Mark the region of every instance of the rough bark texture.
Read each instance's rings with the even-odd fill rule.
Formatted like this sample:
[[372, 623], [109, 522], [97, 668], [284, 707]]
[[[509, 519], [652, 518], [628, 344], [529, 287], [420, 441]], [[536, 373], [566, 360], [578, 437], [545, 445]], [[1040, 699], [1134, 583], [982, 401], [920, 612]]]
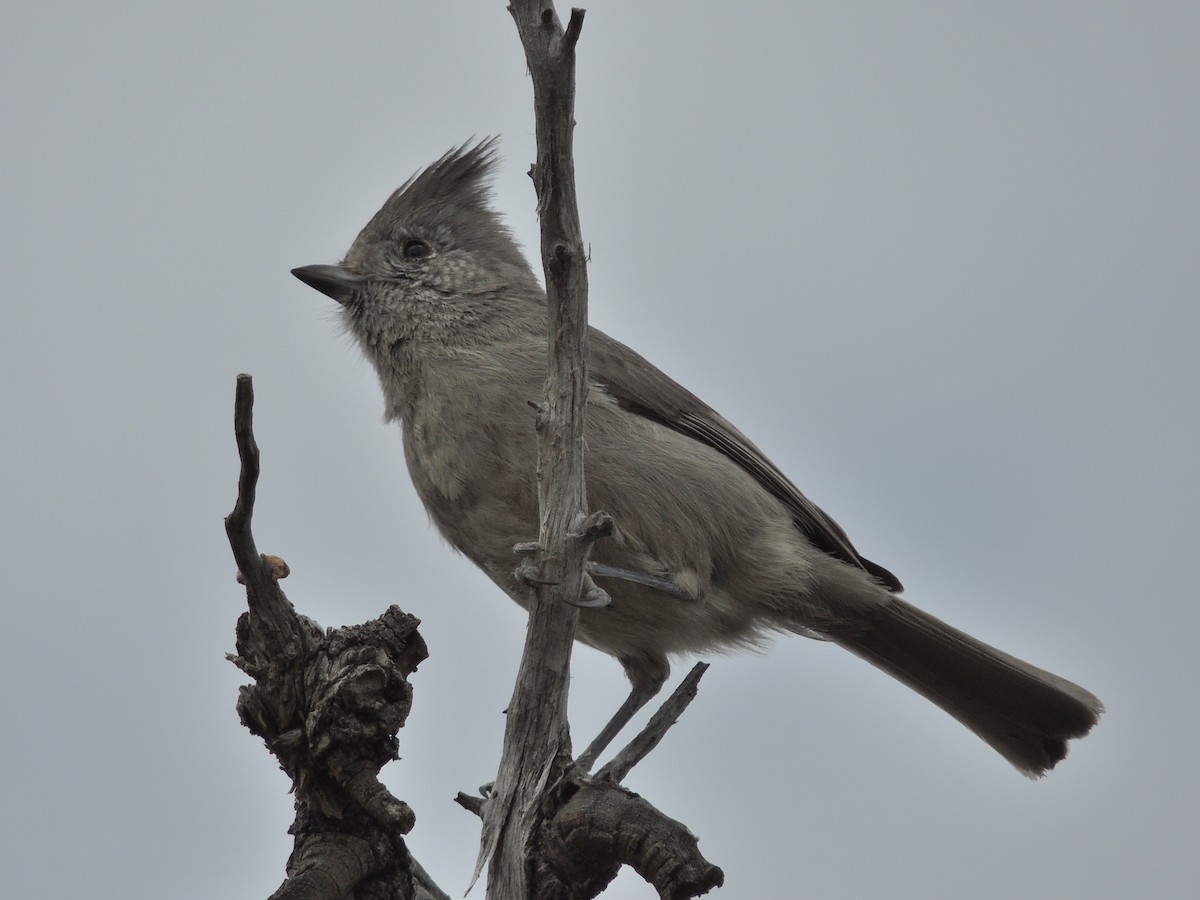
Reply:
[[536, 115], [537, 159], [531, 173], [537, 191], [542, 253], [549, 300], [550, 342], [546, 405], [539, 419], [539, 494], [541, 518], [537, 555], [531, 562], [541, 583], [531, 602], [525, 649], [507, 719], [503, 753], [491, 802], [486, 805], [478, 869], [490, 858], [488, 896], [495, 899], [532, 897], [527, 852], [543, 820], [542, 801], [548, 789], [560, 781], [572, 762], [566, 712], [570, 657], [577, 617], [575, 605], [584, 594], [584, 567], [590, 545], [583, 471], [582, 431], [587, 389], [587, 302], [585, 260], [575, 195], [572, 148], [575, 47], [584, 12], [575, 9], [565, 31], [551, 6], [535, 1], [514, 3], [508, 8], [517, 25], [533, 81]]
[[536, 859], [533, 875], [539, 900], [581, 900], [595, 896], [613, 879], [621, 865], [629, 865], [665, 898], [688, 898], [698, 896], [723, 883], [723, 871], [704, 860], [697, 849], [697, 838], [681, 823], [666, 816], [638, 795], [616, 785], [584, 782], [568, 797], [539, 837], [542, 851]]
[[[699, 851], [697, 841], [687, 828], [617, 783], [655, 747], [695, 697], [699, 681], [708, 665], [699, 662], [641, 731], [611, 762], [593, 776], [578, 768], [567, 771], [560, 780], [548, 786], [535, 805], [541, 816], [522, 860], [527, 876], [528, 896], [540, 900], [590, 900], [600, 894], [624, 864], [632, 867], [665, 898], [693, 898], [723, 884], [723, 870], [707, 861]], [[459, 794], [455, 802], [482, 817], [490, 799]]]
[[406, 803], [392, 796], [377, 778], [380, 767], [398, 756], [397, 730], [403, 725], [411, 706], [412, 690], [406, 678], [428, 654], [416, 619], [393, 606], [377, 619], [362, 625], [326, 631], [297, 613], [278, 586], [289, 571], [279, 557], [259, 556], [250, 527], [260, 460], [252, 429], [253, 390], [249, 376], [238, 376], [234, 429], [242, 463], [237, 504], [225, 523], [250, 610], [238, 619], [235, 663], [256, 682], [239, 690], [238, 709], [242, 722], [264, 741], [294, 784], [296, 818], [290, 830], [295, 839], [286, 879], [273, 898], [316, 898], [385, 897], [406, 900], [446, 898], [408, 852], [402, 836], [412, 830], [416, 817]]

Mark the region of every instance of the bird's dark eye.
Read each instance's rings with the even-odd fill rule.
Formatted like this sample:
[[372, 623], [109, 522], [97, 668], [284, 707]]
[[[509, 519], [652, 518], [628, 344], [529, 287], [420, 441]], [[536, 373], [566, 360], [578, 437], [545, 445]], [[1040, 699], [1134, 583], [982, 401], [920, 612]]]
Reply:
[[431, 250], [428, 244], [421, 240], [417, 239], [412, 239], [405, 242], [403, 249], [403, 255], [407, 258], [422, 258], [427, 257], [431, 254]]

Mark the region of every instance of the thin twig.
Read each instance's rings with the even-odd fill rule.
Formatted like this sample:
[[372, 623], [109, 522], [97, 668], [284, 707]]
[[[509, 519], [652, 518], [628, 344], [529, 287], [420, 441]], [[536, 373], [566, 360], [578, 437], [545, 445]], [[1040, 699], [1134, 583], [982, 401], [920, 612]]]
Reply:
[[676, 689], [633, 740], [596, 773], [595, 780], [620, 783], [632, 768], [654, 749], [666, 733], [675, 723], [696, 696], [699, 681], [708, 667], [708, 663], [701, 662], [696, 664]]
[[456, 803], [468, 811], [476, 815], [481, 817], [484, 804], [486, 802], [485, 798], [467, 794], [464, 792], [459, 792], [454, 799]]
[[236, 383], [234, 417], [234, 429], [241, 467], [238, 482], [238, 496], [233, 510], [225, 520], [227, 534], [240, 571], [246, 576], [252, 561], [258, 561], [258, 555], [251, 530], [251, 523], [256, 496], [256, 486], [260, 471], [259, 451], [253, 432], [253, 409], [254, 397], [252, 377], [246, 374], [238, 374]]

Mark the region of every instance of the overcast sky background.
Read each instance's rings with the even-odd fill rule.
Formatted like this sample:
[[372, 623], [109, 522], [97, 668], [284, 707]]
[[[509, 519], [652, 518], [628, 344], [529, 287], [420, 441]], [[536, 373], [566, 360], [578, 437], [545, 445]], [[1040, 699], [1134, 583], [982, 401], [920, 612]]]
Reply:
[[[692, 829], [728, 878], [722, 897], [1104, 898], [1193, 896], [1200, 873], [1197, 773], [1198, 342], [1200, 335], [1200, 5], [1192, 3], [596, 3], [589, 9], [580, 49], [576, 152], [594, 323], [642, 352], [733, 420], [847, 530], [860, 549], [901, 576], [911, 600], [988, 641], [1081, 683], [1107, 702], [1107, 717], [1049, 778], [1030, 783], [944, 713], [846, 653], [802, 638], [779, 639], [768, 654], [716, 659], [692, 708], [627, 784]], [[478, 823], [450, 800], [493, 777], [525, 616], [435, 536], [408, 482], [396, 427], [383, 425], [376, 377], [337, 328], [332, 303], [289, 276], [294, 265], [336, 261], [394, 186], [470, 135], [504, 135], [496, 198], [525, 247], [536, 248], [531, 91], [518, 38], [502, 3], [212, 3], [10, 4], [0, 38], [0, 228], [6, 297], [0, 351], [5, 430], [0, 482], [5, 737], [0, 884], [10, 897], [260, 898], [278, 886], [289, 849], [290, 784], [233, 711], [242, 675], [225, 660], [244, 601], [223, 532], [238, 469], [230, 422], [236, 373], [254, 374], [263, 465], [255, 524], [259, 547], [290, 562], [289, 598], [326, 627], [366, 620], [394, 602], [420, 617], [432, 655], [413, 678], [415, 704], [387, 784], [417, 812], [410, 848], [453, 897], [465, 890], [477, 848]], [[571, 710], [577, 745], [589, 739], [627, 691], [618, 664], [586, 648], [576, 654]], [[651, 897], [637, 878], [622, 875], [609, 897]]]

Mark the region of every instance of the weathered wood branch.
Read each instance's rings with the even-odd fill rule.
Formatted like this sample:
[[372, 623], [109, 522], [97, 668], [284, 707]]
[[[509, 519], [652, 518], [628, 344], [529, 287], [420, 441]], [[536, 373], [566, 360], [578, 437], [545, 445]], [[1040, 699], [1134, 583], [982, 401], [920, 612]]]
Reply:
[[724, 883], [723, 870], [707, 861], [698, 850], [697, 839], [683, 824], [663, 814], [647, 801], [618, 785], [584, 781], [543, 828], [538, 856], [534, 860], [533, 879], [538, 886], [538, 900], [589, 900], [599, 894], [616, 875], [621, 865], [628, 865], [656, 889], [660, 897], [675, 900], [699, 896]]
[[591, 600], [600, 599], [583, 571], [594, 535], [583, 527], [587, 517], [582, 438], [587, 391], [587, 294], [585, 258], [575, 193], [572, 150], [575, 46], [583, 23], [583, 10], [573, 10], [565, 31], [551, 5], [535, 0], [516, 0], [509, 7], [524, 47], [535, 93], [537, 157], [531, 172], [537, 193], [549, 311], [549, 356], [545, 407], [538, 416], [539, 448], [538, 477], [541, 518], [537, 555], [526, 564], [536, 567], [538, 588], [532, 591], [525, 647], [507, 719], [503, 750], [492, 798], [484, 807], [484, 823], [476, 875], [489, 858], [488, 897], [512, 900], [531, 896], [526, 850], [542, 820], [540, 805], [549, 788], [559, 782], [571, 764], [571, 746], [566, 714], [570, 657], [577, 621], [576, 605], [588, 587]]
[[616, 784], [662, 737], [690, 701], [704, 666], [698, 667], [640, 735], [594, 781], [572, 766], [566, 708], [570, 656], [577, 618], [576, 606], [603, 606], [609, 599], [586, 571], [591, 544], [612, 532], [612, 519], [601, 511], [588, 515], [583, 464], [588, 348], [586, 259], [579, 222], [573, 158], [575, 49], [583, 25], [584, 11], [574, 8], [564, 29], [549, 0], [515, 0], [509, 7], [521, 38], [534, 88], [537, 159], [531, 170], [541, 227], [541, 252], [548, 296], [549, 346], [546, 399], [537, 419], [539, 438], [538, 477], [541, 516], [539, 540], [513, 549], [526, 556], [516, 573], [532, 590], [525, 648], [507, 720], [503, 754], [496, 782], [485, 799], [459, 795], [458, 802], [484, 818], [476, 876], [490, 859], [487, 894], [493, 900], [587, 900], [602, 891], [623, 863], [631, 865], [666, 897], [694, 897], [723, 882], [721, 870], [704, 860], [688, 830]]
[[295, 611], [278, 584], [288, 568], [279, 558], [258, 555], [251, 528], [260, 459], [252, 428], [253, 391], [250, 376], [240, 375], [237, 382], [235, 430], [241, 463], [238, 503], [226, 521], [226, 532], [246, 590], [249, 610], [238, 619], [235, 664], [256, 681], [240, 690], [237, 709], [244, 725], [263, 740], [293, 782], [295, 798], [294, 849], [287, 866], [288, 877], [272, 897], [278, 900], [379, 896], [449, 900], [410, 855], [402, 836], [411, 830], [416, 818], [407, 804], [391, 795], [378, 779], [379, 768], [398, 756], [397, 734], [411, 708], [412, 690], [406, 678], [428, 654], [416, 619], [393, 606], [375, 620], [362, 625], [326, 631]]
[[707, 663], [697, 663], [676, 689], [651, 718], [643, 730], [624, 748], [596, 773], [595, 780], [616, 783], [621, 782], [633, 767], [654, 749], [696, 696], [699, 681], [708, 667]]
[[[593, 777], [576, 768], [548, 788], [537, 804], [543, 818], [526, 849], [529, 895], [537, 900], [591, 900], [604, 890], [624, 864], [630, 866], [658, 891], [660, 897], [678, 900], [699, 896], [724, 883], [724, 872], [701, 855], [696, 838], [686, 827], [617, 783], [658, 744], [695, 697], [699, 680], [709, 666], [698, 663], [629, 745]], [[494, 799], [485, 787], [483, 797], [459, 793], [454, 800], [465, 809], [480, 816]]]

